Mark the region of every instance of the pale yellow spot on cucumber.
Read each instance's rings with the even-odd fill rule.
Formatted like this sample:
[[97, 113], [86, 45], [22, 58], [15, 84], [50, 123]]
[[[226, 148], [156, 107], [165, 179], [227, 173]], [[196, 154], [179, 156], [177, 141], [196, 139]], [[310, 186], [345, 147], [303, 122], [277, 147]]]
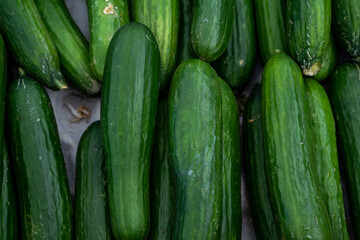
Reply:
[[244, 64], [244, 60], [242, 58], [239, 62], [240, 65], [243, 65]]
[[314, 76], [318, 73], [321, 68], [321, 63], [319, 62], [317, 62], [313, 64], [309, 69], [305, 69], [303, 70], [303, 74], [306, 76]]
[[279, 49], [275, 49], [275, 53], [280, 53], [282, 51]]
[[115, 14], [114, 6], [109, 2], [107, 6], [104, 8], [103, 13], [107, 15], [110, 14], [116, 15]]

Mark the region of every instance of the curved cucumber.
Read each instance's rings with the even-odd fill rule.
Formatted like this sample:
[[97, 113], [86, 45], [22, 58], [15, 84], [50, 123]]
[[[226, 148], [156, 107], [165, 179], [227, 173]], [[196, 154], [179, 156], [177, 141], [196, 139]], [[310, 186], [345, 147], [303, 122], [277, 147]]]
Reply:
[[38, 83], [27, 76], [19, 78], [11, 83], [8, 92], [6, 104], [7, 123], [9, 134], [9, 142], [13, 158], [19, 199], [20, 219], [23, 239], [72, 239], [73, 232], [72, 217], [72, 205], [65, 165], [63, 157], [56, 123], [50, 100], [44, 88]]
[[101, 123], [105, 147], [108, 185], [108, 192], [112, 229], [116, 239], [145, 239], [149, 230], [150, 207], [149, 203], [150, 157], [158, 94], [159, 90], [160, 64], [160, 55], [154, 35], [147, 27], [139, 23], [127, 23], [114, 36], [110, 44], [105, 65], [101, 107]]
[[196, 58], [196, 55], [192, 47], [191, 40], [191, 30], [192, 8], [192, 4], [193, 0], [180, 0], [180, 22], [178, 46], [178, 63], [180, 64], [185, 61], [189, 59]]
[[320, 82], [328, 78], [334, 69], [335, 68], [338, 56], [338, 52], [337, 51], [335, 42], [333, 36], [331, 36], [330, 41], [326, 50], [323, 60], [321, 70], [320, 68], [319, 72], [312, 78]]
[[129, 22], [129, 16], [128, 5], [126, 0], [110, 0], [106, 1], [102, 0], [87, 0], [90, 30], [90, 43], [89, 52], [90, 64], [93, 71], [95, 75], [99, 80], [103, 81], [104, 64], [105, 66], [106, 55], [110, 42], [113, 36], [120, 27]]

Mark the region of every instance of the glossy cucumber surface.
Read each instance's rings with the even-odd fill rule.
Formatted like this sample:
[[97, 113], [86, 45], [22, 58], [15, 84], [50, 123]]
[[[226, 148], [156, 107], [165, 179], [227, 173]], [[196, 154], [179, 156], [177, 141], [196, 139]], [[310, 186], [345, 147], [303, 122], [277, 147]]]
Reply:
[[320, 82], [327, 79], [331, 74], [335, 68], [337, 62], [338, 56], [338, 51], [337, 51], [335, 42], [333, 36], [331, 36], [331, 38], [325, 53], [323, 60], [321, 70], [320, 68], [319, 72], [312, 78]]

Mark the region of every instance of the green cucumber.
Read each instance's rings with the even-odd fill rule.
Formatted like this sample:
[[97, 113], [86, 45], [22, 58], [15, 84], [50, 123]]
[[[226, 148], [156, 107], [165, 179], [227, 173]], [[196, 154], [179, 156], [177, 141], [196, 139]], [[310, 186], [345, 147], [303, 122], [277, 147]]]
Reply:
[[249, 196], [249, 200], [251, 208], [251, 214], [257, 239], [264, 240], [275, 240], [279, 239], [276, 228], [275, 220], [272, 211], [269, 195], [265, 169], [265, 161], [264, 142], [262, 122], [261, 103], [261, 84], [256, 84], [253, 89], [250, 96], [247, 101], [244, 116], [244, 145], [246, 161], [246, 177]]
[[77, 151], [76, 164], [76, 202], [75, 213], [76, 235], [77, 240], [88, 239], [111, 240], [111, 233], [110, 218], [108, 210], [106, 192], [106, 181], [105, 164], [104, 147], [102, 137], [102, 133], [99, 120], [90, 125], [81, 137]]
[[300, 69], [292, 59], [284, 53], [275, 54], [267, 63], [263, 73], [262, 100], [262, 108], [265, 154], [266, 159], [265, 166], [272, 209], [280, 239], [302, 239], [306, 238], [321, 239], [332, 239], [332, 230], [329, 220], [329, 215], [318, 188], [318, 182], [310, 161], [315, 161], [311, 143], [310, 121], [306, 117], [309, 113], [306, 101], [304, 81]]
[[70, 84], [78, 90], [88, 95], [92, 96], [96, 95], [100, 92], [101, 86], [100, 84], [93, 74], [89, 62], [88, 43], [72, 19], [68, 11], [63, 0], [34, 0], [44, 23], [51, 37], [55, 44], [59, 54], [62, 70]]
[[99, 80], [103, 81], [103, 76], [104, 68], [108, 47], [113, 36], [120, 27], [129, 22], [129, 18], [128, 5], [126, 0], [110, 0], [106, 1], [102, 0], [87, 0], [90, 30], [90, 43], [89, 52], [90, 64], [93, 71], [95, 75]]
[[360, 65], [351, 63], [344, 63], [336, 68], [331, 77], [331, 85], [329, 97], [331, 102], [334, 113], [334, 117], [336, 125], [338, 141], [338, 147], [341, 154], [344, 165], [344, 169], [350, 206], [351, 222], [352, 227], [355, 236], [360, 236], [360, 140], [359, 136], [360, 130], [360, 101], [359, 97], [360, 87]]
[[331, 21], [332, 14], [331, 13], [331, 0], [287, 0], [287, 12], [286, 16], [287, 36], [289, 40], [289, 52], [292, 57], [300, 66], [304, 75], [307, 76], [314, 76], [321, 70], [326, 50], [330, 41]]
[[193, 0], [180, 0], [180, 24], [178, 45], [178, 63], [180, 64], [185, 61], [189, 59], [196, 58], [196, 55], [192, 47], [191, 40], [191, 30], [192, 8], [192, 4]]
[[223, 55], [216, 61], [214, 66], [220, 76], [233, 88], [242, 88], [248, 81], [252, 74], [255, 66], [256, 54], [256, 44], [255, 29], [253, 13], [253, 4], [251, 0], [236, 0], [235, 9], [235, 19], [233, 33], [227, 48]]
[[168, 136], [168, 103], [167, 99], [164, 99], [159, 102], [157, 112], [156, 123], [154, 133], [154, 138], [150, 184], [151, 220], [150, 231], [148, 239], [161, 240], [171, 239], [171, 228], [174, 212], [174, 179], [172, 171], [170, 167], [169, 141]]
[[227, 47], [232, 33], [235, 15], [235, 0], [193, 0], [193, 8], [192, 14], [193, 14], [191, 26], [191, 39], [193, 48], [195, 52], [200, 58], [209, 62], [213, 62], [223, 54]]
[[43, 84], [54, 90], [59, 90], [67, 88], [64, 78], [60, 71], [59, 57], [55, 46], [43, 23], [33, 0], [0, 0], [0, 28], [13, 56], [25, 71], [32, 75]]
[[110, 44], [105, 65], [101, 107], [101, 119], [106, 159], [108, 186], [108, 195], [112, 228], [114, 234], [117, 239], [145, 239], [149, 230], [150, 207], [149, 202], [150, 161], [153, 131], [155, 122], [157, 101], [159, 91], [160, 63], [160, 54], [154, 35], [145, 25], [133, 22], [125, 25], [115, 34]]
[[219, 239], [221, 233], [222, 211], [222, 139], [221, 96], [221, 87], [216, 72], [204, 61], [194, 59], [186, 61], [179, 66], [175, 72], [172, 81], [169, 96], [169, 134], [171, 165], [175, 175], [175, 192], [176, 212], [172, 232], [172, 239]]
[[270, 57], [276, 53], [288, 51], [288, 45], [286, 36], [286, 32], [285, 15], [283, 9], [283, 3], [287, 0], [254, 0], [255, 15], [258, 41], [260, 54], [263, 65], [270, 59]]
[[333, 36], [332, 36], [329, 43], [324, 56], [321, 69], [320, 68], [319, 72], [312, 78], [320, 82], [326, 79], [330, 76], [336, 65], [338, 54]]
[[[6, 88], [7, 78], [7, 54], [5, 44], [1, 34], [0, 35], [0, 117], [0, 148], [3, 144], [4, 134], [4, 130], [5, 110]], [[0, 181], [2, 178], [2, 174], [3, 170], [2, 161], [0, 163]], [[1, 160], [2, 156], [0, 153], [0, 158]], [[0, 186], [0, 193], [1, 191], [1, 184]]]
[[13, 159], [13, 163], [15, 171], [19, 200], [20, 218], [23, 239], [72, 239], [73, 234], [72, 217], [72, 205], [66, 170], [61, 148], [56, 122], [50, 100], [44, 88], [37, 82], [30, 78], [25, 76], [21, 76], [10, 84], [8, 91], [6, 104], [7, 128], [9, 132], [9, 142]]
[[134, 17], [135, 21], [142, 23], [148, 26], [155, 36], [159, 46], [161, 63], [160, 89], [163, 90], [167, 88], [170, 83], [170, 80], [174, 70], [175, 70], [177, 58], [176, 59], [177, 51], [180, 17], [180, 8], [178, 0], [134, 0]]

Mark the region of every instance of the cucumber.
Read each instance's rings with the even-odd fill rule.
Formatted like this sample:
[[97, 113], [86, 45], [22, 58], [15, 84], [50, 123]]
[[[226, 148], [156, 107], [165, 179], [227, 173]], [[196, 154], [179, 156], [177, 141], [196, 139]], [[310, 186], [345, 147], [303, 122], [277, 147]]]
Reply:
[[93, 72], [98, 79], [102, 81], [107, 50], [111, 40], [113, 36], [120, 27], [129, 22], [129, 16], [128, 5], [126, 0], [111, 0], [107, 1], [101, 0], [87, 0], [90, 30], [90, 40], [89, 55], [91, 68]]
[[19, 199], [20, 219], [23, 239], [72, 239], [73, 232], [72, 217], [72, 205], [66, 170], [61, 148], [56, 122], [50, 100], [44, 88], [37, 82], [30, 78], [25, 76], [21, 76], [10, 84], [8, 91], [6, 104], [7, 128], [9, 132], [9, 142], [12, 155], [16, 178]]
[[275, 220], [272, 212], [265, 169], [265, 163], [264, 140], [262, 123], [261, 102], [261, 85], [256, 83], [247, 101], [245, 110], [243, 123], [244, 125], [244, 145], [246, 161], [246, 177], [249, 196], [249, 200], [251, 208], [251, 214], [257, 239], [262, 240], [275, 240], [279, 239], [276, 228]]
[[180, 26], [179, 30], [178, 51], [178, 63], [180, 64], [185, 61], [189, 59], [196, 58], [196, 55], [192, 47], [191, 40], [191, 30], [192, 8], [192, 4], [193, 0], [180, 0]]
[[77, 240], [88, 239], [96, 239], [111, 240], [111, 233], [110, 218], [108, 210], [106, 192], [106, 181], [105, 164], [104, 147], [102, 137], [102, 133], [99, 120], [88, 126], [88, 128], [81, 137], [77, 151], [76, 162], [76, 189], [75, 193], [76, 203], [75, 213], [76, 237]]
[[263, 74], [262, 99], [262, 111], [264, 132], [265, 166], [272, 209], [280, 239], [302, 239], [306, 238], [321, 239], [332, 239], [332, 230], [329, 220], [329, 215], [318, 188], [318, 182], [314, 170], [311, 165], [311, 161], [315, 161], [311, 143], [310, 121], [305, 117], [310, 114], [306, 102], [305, 87], [301, 72], [296, 63], [284, 53], [280, 53], [273, 56], [266, 64]]
[[233, 33], [227, 48], [223, 55], [213, 64], [220, 77], [224, 79], [232, 88], [242, 88], [247, 82], [251, 76], [255, 67], [256, 53], [256, 45], [255, 28], [253, 14], [253, 4], [251, 0], [236, 0], [235, 7], [235, 19]]
[[344, 63], [336, 68], [331, 77], [331, 85], [329, 97], [331, 102], [334, 113], [334, 117], [336, 125], [338, 140], [338, 147], [341, 154], [344, 165], [344, 169], [350, 205], [351, 223], [355, 236], [360, 236], [360, 140], [359, 136], [360, 128], [360, 100], [359, 98], [360, 84], [359, 80], [360, 76], [360, 65], [351, 63]]
[[154, 36], [150, 30], [142, 24], [133, 22], [125, 25], [115, 34], [110, 44], [105, 65], [101, 107], [101, 125], [103, 134], [106, 162], [108, 185], [108, 195], [112, 228], [114, 234], [117, 239], [145, 239], [149, 230], [150, 207], [149, 205], [150, 157], [159, 88], [160, 66], [160, 53]]
[[43, 21], [51, 37], [54, 42], [59, 54], [62, 70], [70, 84], [79, 91], [91, 96], [97, 95], [100, 91], [101, 85], [93, 74], [89, 62], [88, 43], [72, 19], [67, 9], [63, 0], [35, 0], [36, 5]]
[[[7, 76], [7, 54], [5, 44], [1, 34], [0, 35], [0, 117], [0, 148], [3, 144], [4, 134], [4, 130], [5, 110], [6, 88]], [[0, 161], [0, 181], [2, 178], [2, 174], [3, 170], [2, 161]], [[0, 193], [1, 191], [1, 183], [0, 185]], [[2, 155], [0, 155], [0, 160], [2, 157]]]
[[170, 166], [169, 142], [168, 133], [168, 103], [167, 99], [163, 99], [158, 103], [156, 122], [154, 133], [154, 141], [152, 157], [152, 162], [150, 182], [151, 222], [149, 235], [147, 239], [162, 240], [171, 239], [171, 226], [174, 215], [174, 178]]
[[227, 47], [230, 40], [233, 28], [235, 11], [235, 0], [193, 0], [193, 14], [191, 26], [191, 40], [194, 51], [200, 58], [209, 62], [213, 62], [223, 54]]
[[204, 61], [192, 59], [186, 61], [179, 66], [175, 72], [171, 84], [169, 96], [169, 134], [171, 165], [175, 175], [176, 210], [171, 239], [219, 239], [221, 234], [223, 190], [222, 183], [222, 132], [221, 103], [221, 87], [216, 72]]
[[315, 161], [312, 161], [314, 167], [320, 184], [320, 189], [325, 200], [328, 210], [332, 227], [334, 239], [349, 239], [345, 218], [344, 204], [341, 186], [336, 141], [335, 124], [329, 100], [325, 91], [319, 83], [312, 79], [305, 79], [306, 98], [308, 102], [310, 119], [313, 139], [312, 145], [314, 146]]
[[286, 0], [254, 0], [255, 15], [258, 41], [260, 54], [263, 65], [270, 59], [270, 57], [276, 53], [283, 52], [288, 52], [288, 44], [286, 36], [286, 30], [285, 15], [283, 9], [283, 5]]
[[338, 54], [333, 36], [331, 36], [330, 41], [326, 50], [323, 60], [321, 70], [320, 68], [319, 72], [312, 78], [320, 82], [326, 79], [330, 76], [336, 65]]
[[287, 12], [286, 16], [287, 36], [289, 40], [289, 52], [292, 57], [300, 66], [304, 75], [307, 76], [314, 76], [321, 70], [324, 59], [325, 52], [330, 41], [331, 21], [332, 14], [331, 13], [331, 0], [287, 0]]
[[332, 2], [334, 19], [333, 20], [334, 32], [340, 46], [348, 52], [355, 62], [360, 63], [360, 1], [356, 0], [337, 0]]
[[155, 36], [159, 46], [161, 63], [160, 90], [164, 90], [169, 86], [171, 77], [174, 70], [175, 70], [177, 58], [176, 59], [177, 51], [180, 17], [180, 8], [178, 0], [134, 0], [134, 17], [135, 21], [142, 23], [148, 26]]

